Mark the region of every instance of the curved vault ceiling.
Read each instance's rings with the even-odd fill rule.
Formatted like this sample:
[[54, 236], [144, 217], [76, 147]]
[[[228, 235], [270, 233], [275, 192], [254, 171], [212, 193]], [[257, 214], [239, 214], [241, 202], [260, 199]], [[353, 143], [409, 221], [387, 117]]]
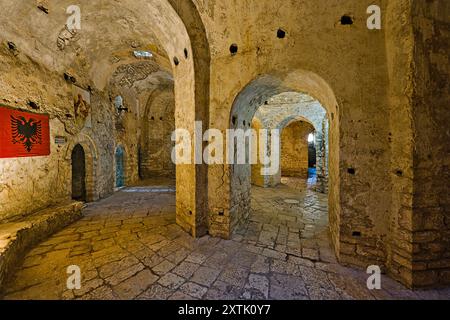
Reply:
[[296, 92], [284, 92], [268, 99], [266, 103], [259, 107], [254, 116], [258, 121], [268, 128], [275, 128], [282, 129], [291, 123], [297, 121], [306, 121], [313, 125], [316, 129], [320, 128], [321, 122], [327, 115], [326, 111], [319, 101], [307, 94]]
[[[87, 81], [91, 80], [97, 88], [103, 89], [111, 76], [118, 66], [136, 61], [133, 55], [133, 50], [149, 50], [155, 53], [154, 60], [166, 70], [172, 70], [166, 51], [182, 50], [189, 47], [189, 38], [180, 19], [167, 1], [155, 0], [123, 0], [119, 1], [103, 0], [90, 1], [86, 0], [78, 0], [81, 11], [81, 30], [69, 40], [63, 50], [58, 45], [58, 38], [67, 35], [64, 31], [68, 15], [65, 10], [74, 2], [70, 0], [49, 1], [49, 14], [37, 8], [36, 1], [12, 1], [2, 1], [2, 9], [0, 13], [0, 37], [2, 41], [13, 41], [19, 50], [34, 60], [57, 72], [74, 72], [77, 78]], [[168, 42], [163, 46], [158, 39]]]

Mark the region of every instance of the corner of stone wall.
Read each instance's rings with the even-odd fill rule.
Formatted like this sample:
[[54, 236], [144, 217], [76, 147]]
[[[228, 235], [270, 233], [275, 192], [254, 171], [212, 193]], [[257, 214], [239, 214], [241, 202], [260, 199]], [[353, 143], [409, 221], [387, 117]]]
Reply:
[[2, 286], [9, 278], [12, 274], [15, 268], [23, 258], [29, 249], [51, 235], [57, 232], [82, 217], [82, 210], [83, 204], [79, 202], [69, 202], [71, 203], [60, 204], [35, 213], [20, 220], [0, 225], [0, 295], [2, 292]]

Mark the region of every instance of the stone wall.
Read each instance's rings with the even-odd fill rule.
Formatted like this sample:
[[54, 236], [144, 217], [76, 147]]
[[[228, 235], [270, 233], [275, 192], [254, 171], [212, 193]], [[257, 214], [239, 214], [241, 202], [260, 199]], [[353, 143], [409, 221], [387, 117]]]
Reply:
[[[30, 214], [36, 211], [72, 198], [72, 150], [79, 144], [83, 148], [85, 155], [85, 176], [86, 200], [91, 201], [106, 197], [114, 192], [115, 182], [115, 154], [116, 146], [123, 145], [125, 150], [126, 164], [125, 172], [127, 184], [132, 184], [138, 180], [138, 151], [140, 133], [147, 101], [151, 102], [151, 93], [162, 86], [169, 89], [167, 101], [155, 100], [163, 107], [168, 106], [172, 113], [167, 113], [173, 117], [173, 93], [170, 89], [173, 84], [170, 74], [159, 69], [143, 74], [139, 68], [121, 68], [108, 87], [109, 93], [91, 89], [90, 93], [91, 107], [90, 121], [76, 117], [73, 105], [72, 83], [65, 80], [63, 75], [48, 71], [23, 53], [8, 49], [4, 39], [0, 39], [2, 43], [0, 50], [0, 70], [2, 74], [0, 81], [0, 103], [11, 106], [36, 112], [48, 113], [50, 117], [50, 132], [51, 154], [47, 157], [0, 159], [0, 201], [2, 205], [0, 209], [0, 220], [5, 221]], [[117, 92], [123, 93], [128, 112], [120, 113], [115, 109], [113, 98]], [[60, 145], [55, 143], [55, 137], [64, 137], [67, 143]], [[30, 101], [35, 102], [39, 109], [35, 111], [30, 105]], [[137, 78], [130, 86], [126, 80]], [[166, 145], [170, 143], [170, 136], [165, 136]], [[77, 83], [81, 87], [88, 88], [87, 84]], [[119, 84], [113, 81], [120, 77]], [[147, 82], [154, 82], [152, 88]], [[166, 157], [165, 163], [172, 161]]]
[[[328, 189], [328, 155], [329, 141], [328, 132], [329, 128], [328, 123], [327, 112], [317, 100], [305, 94], [291, 92], [287, 92], [273, 97], [264, 102], [264, 105], [260, 106], [256, 112], [254, 119], [260, 123], [263, 128], [271, 130], [276, 129], [281, 131], [287, 126], [295, 121], [308, 121], [313, 125], [315, 133], [316, 163], [318, 182], [315, 188], [320, 192], [326, 193]], [[252, 167], [252, 183], [265, 187], [272, 187], [281, 183], [281, 171], [272, 176], [257, 177], [259, 164]]]
[[415, 134], [414, 163], [414, 188], [412, 232], [413, 258], [412, 256], [413, 286], [450, 285], [450, 142], [450, 132], [448, 126], [450, 119], [450, 62], [449, 58], [450, 46], [450, 3], [443, 1], [424, 2], [416, 1], [412, 11], [413, 18], [412, 22], [415, 41], [414, 56], [414, 67], [415, 84], [413, 96], [413, 114]]
[[[448, 178], [447, 147], [448, 135], [448, 102], [448, 56], [442, 52], [448, 49], [448, 18], [449, 7], [445, 1], [423, 2], [406, 0], [390, 3], [387, 19], [389, 28], [387, 34], [389, 76], [391, 80], [390, 103], [392, 109], [390, 114], [391, 128], [389, 140], [392, 154], [391, 160], [392, 204], [388, 237], [388, 272], [394, 277], [411, 287], [418, 287], [448, 284], [448, 258], [450, 249], [448, 231], [448, 195]], [[400, 20], [396, 12], [402, 12]]]
[[309, 147], [308, 138], [309, 134], [314, 133], [314, 127], [306, 122], [301, 121], [297, 121], [284, 128], [281, 138], [281, 175], [288, 177], [298, 177], [307, 179], [309, 166]]
[[[230, 127], [236, 110], [244, 111], [245, 105], [261, 106], [270, 97], [283, 92], [294, 91], [307, 93], [319, 100], [330, 116], [330, 173], [330, 222], [334, 244], [341, 261], [366, 267], [370, 264], [385, 265], [386, 255], [384, 239], [388, 231], [391, 194], [389, 169], [384, 165], [390, 161], [389, 149], [385, 151], [389, 130], [383, 115], [389, 112], [387, 95], [389, 86], [386, 63], [386, 51], [384, 30], [368, 30], [366, 26], [367, 8], [373, 3], [369, 1], [342, 1], [334, 3], [313, 1], [300, 2], [285, 2], [253, 1], [239, 2], [232, 6], [223, 6], [207, 1], [198, 1], [212, 48], [210, 123], [223, 130]], [[237, 171], [232, 165], [210, 170], [208, 183], [209, 193], [210, 219], [220, 215], [232, 222], [247, 209], [244, 200], [247, 190], [241, 186], [246, 177], [238, 174], [240, 179], [233, 178]], [[341, 17], [346, 14], [353, 17], [353, 25], [341, 25]], [[284, 39], [277, 38], [277, 31], [281, 27], [287, 33]], [[234, 43], [238, 48], [238, 54], [230, 54], [230, 46]], [[239, 124], [247, 118], [243, 115], [236, 120]], [[388, 1], [380, 3], [383, 13]], [[349, 247], [339, 246], [343, 241], [350, 243]], [[223, 190], [224, 176], [228, 190]]]
[[[162, 104], [175, 105], [175, 126], [193, 133], [195, 120], [203, 121], [203, 129], [250, 128], [255, 111], [272, 97], [289, 92], [308, 93], [326, 109], [328, 123], [323, 123], [325, 140], [330, 140], [319, 152], [329, 156], [322, 164], [323, 171], [328, 168], [330, 229], [337, 256], [341, 262], [364, 267], [375, 263], [408, 285], [429, 285], [448, 282], [448, 129], [448, 5], [445, 1], [383, 0], [379, 2], [383, 15], [382, 30], [370, 30], [366, 27], [367, 9], [374, 2], [370, 0], [316, 1], [287, 1], [251, 0], [228, 3], [206, 0], [127, 0], [104, 3], [82, 0], [84, 28], [77, 34], [67, 34], [65, 8], [73, 3], [63, 0], [50, 4], [48, 15], [29, 3], [4, 1], [0, 15], [0, 103], [50, 114], [51, 156], [22, 159], [0, 159], [0, 220], [8, 220], [70, 198], [70, 154], [78, 142], [85, 149], [88, 201], [111, 195], [114, 187], [114, 152], [119, 144], [126, 150], [129, 183], [139, 178], [139, 154], [147, 137], [140, 124], [151, 94], [157, 87], [164, 96]], [[194, 236], [210, 235], [228, 238], [249, 214], [251, 168], [227, 165], [184, 165], [177, 168], [177, 222]], [[111, 79], [118, 67], [135, 64], [134, 50], [151, 50], [161, 70], [142, 74], [132, 66], [130, 77], [138, 80], [110, 89]], [[75, 119], [72, 97], [72, 76], [77, 85], [91, 92], [92, 126]], [[115, 90], [123, 95], [128, 112], [118, 112], [113, 106]], [[55, 136], [67, 137], [67, 145], [55, 145]], [[153, 77], [158, 74], [173, 74], [173, 81], [159, 81], [170, 77]], [[351, 24], [342, 24], [344, 14], [352, 20]], [[174, 100], [168, 92], [173, 88]], [[163, 82], [172, 84], [161, 88]]]
[[115, 113], [116, 139], [121, 145], [125, 146], [127, 162], [127, 184], [133, 184], [139, 180], [158, 176], [175, 177], [175, 167], [171, 159], [171, 152], [172, 148], [171, 135], [175, 127], [174, 115], [175, 111], [173, 80], [171, 73], [166, 70], [154, 61], [150, 60], [121, 65], [114, 73], [109, 84], [109, 95], [113, 102], [119, 95], [123, 102], [123, 107], [128, 110]]
[[174, 117], [175, 107], [173, 87], [168, 88], [154, 93], [148, 100], [143, 120], [143, 127], [141, 141], [141, 161], [140, 166], [141, 178], [149, 178], [157, 176], [170, 177], [175, 177], [175, 165], [172, 160], [171, 155], [173, 147], [173, 143], [171, 137], [175, 129], [175, 121]]
[[[274, 186], [274, 184], [269, 183], [268, 180], [272, 180], [270, 176], [266, 176], [261, 174], [263, 167], [260, 161], [259, 161], [255, 164], [251, 165], [251, 182], [252, 184], [257, 186], [264, 187]], [[254, 130], [258, 137], [260, 136], [260, 130], [263, 129], [263, 125], [261, 121], [255, 116], [252, 120], [251, 128]], [[260, 143], [259, 138], [258, 141], [257, 150], [259, 151], [262, 147]]]
[[[66, 73], [69, 80], [74, 80], [85, 88], [92, 88], [93, 112], [101, 113], [105, 112], [105, 116], [94, 119], [93, 131], [97, 131], [95, 137], [88, 131], [70, 133], [77, 136], [76, 140], [83, 141], [95, 151], [95, 155], [89, 155], [97, 165], [91, 168], [96, 171], [89, 180], [89, 184], [95, 185], [92, 199], [110, 194], [114, 185], [114, 153], [118, 144], [123, 144], [129, 156], [128, 165], [138, 161], [138, 147], [133, 143], [130, 149], [123, 143], [128, 141], [127, 136], [114, 131], [116, 116], [107, 88], [112, 75], [119, 66], [128, 64], [137, 60], [132, 52], [142, 50], [152, 52], [154, 61], [168, 69], [172, 69], [175, 83], [176, 109], [175, 120], [178, 126], [194, 132], [194, 120], [204, 120], [208, 124], [209, 58], [209, 46], [199, 14], [191, 1], [182, 2], [153, 0], [126, 0], [112, 3], [102, 3], [83, 0], [78, 4], [81, 9], [82, 29], [70, 33], [66, 25], [68, 17], [66, 10], [73, 3], [68, 0], [62, 0], [57, 3], [49, 2], [48, 12], [44, 12], [31, 3], [24, 4], [16, 1], [8, 1], [2, 4], [0, 30], [3, 42], [12, 41], [11, 51], [19, 51], [43, 68], [55, 73], [57, 78]], [[206, 180], [207, 175], [206, 166], [199, 167], [188, 165], [177, 169], [177, 222], [192, 235], [206, 234], [207, 185]], [[62, 86], [56, 85], [51, 87], [63, 91]], [[137, 177], [138, 170], [129, 174]], [[47, 197], [42, 197], [44, 203], [48, 203]], [[125, 118], [133, 118], [128, 113]], [[24, 92], [17, 92], [19, 97]], [[151, 20], [147, 17], [158, 17]]]
[[[0, 67], [2, 74], [2, 84], [0, 88], [1, 102], [10, 106], [37, 112], [50, 113], [50, 134], [51, 154], [47, 157], [41, 157], [10, 159], [0, 159], [1, 178], [0, 185], [0, 218], [6, 220], [28, 214], [59, 202], [67, 200], [72, 198], [71, 157], [73, 147], [82, 141], [86, 156], [92, 159], [99, 156], [107, 160], [99, 162], [99, 166], [93, 167], [86, 171], [86, 179], [95, 182], [88, 197], [90, 201], [104, 197], [112, 192], [112, 155], [108, 146], [114, 145], [114, 139], [107, 132], [111, 130], [112, 120], [108, 115], [108, 108], [103, 108], [106, 104], [104, 96], [96, 92], [91, 92], [92, 121], [102, 123], [90, 129], [86, 126], [78, 127], [73, 108], [71, 85], [64, 81], [63, 76], [52, 73], [42, 69], [32, 62], [23, 57], [24, 61], [18, 61], [19, 57], [11, 57], [10, 53], [1, 51], [2, 61]], [[56, 136], [65, 138], [67, 142], [61, 145], [56, 145], [55, 140]], [[27, 105], [28, 101], [34, 101], [39, 107], [38, 111]], [[51, 87], [60, 88], [59, 92], [54, 91]]]

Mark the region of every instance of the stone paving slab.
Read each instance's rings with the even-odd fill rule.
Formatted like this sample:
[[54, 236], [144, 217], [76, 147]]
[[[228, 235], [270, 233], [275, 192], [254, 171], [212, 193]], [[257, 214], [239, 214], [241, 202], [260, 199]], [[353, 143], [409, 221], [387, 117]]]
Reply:
[[[7, 223], [0, 224], [0, 293], [3, 286], [4, 281], [7, 280], [17, 265], [28, 250], [50, 235], [58, 231], [82, 217], [82, 203], [72, 202], [62, 203], [37, 212], [26, 217], [20, 217]], [[30, 257], [24, 261], [23, 267], [30, 267], [42, 264], [42, 255], [34, 258]], [[72, 247], [78, 244], [74, 242], [68, 242], [55, 247], [55, 250], [60, 250], [68, 247]], [[41, 252], [46, 252], [46, 248], [40, 248]], [[78, 235], [72, 235], [72, 239], [78, 238]]]
[[[383, 276], [382, 280], [383, 290], [369, 291], [366, 286], [367, 275], [362, 271], [344, 267], [338, 264], [329, 243], [327, 228], [327, 197], [304, 188], [283, 185], [273, 189], [254, 188], [252, 192], [252, 212], [248, 221], [231, 240], [214, 239], [208, 236], [194, 240], [177, 226], [175, 220], [175, 194], [167, 192], [119, 192], [107, 199], [90, 205], [84, 209], [85, 217], [69, 226], [38, 245], [27, 254], [22, 265], [6, 285], [4, 299], [152, 299], [156, 300], [237, 299], [263, 300], [270, 299], [318, 300], [365, 299], [450, 299], [450, 289], [422, 291], [410, 291], [397, 282]], [[67, 290], [67, 268], [72, 264], [81, 268], [81, 290]], [[296, 199], [295, 203], [285, 199]]]

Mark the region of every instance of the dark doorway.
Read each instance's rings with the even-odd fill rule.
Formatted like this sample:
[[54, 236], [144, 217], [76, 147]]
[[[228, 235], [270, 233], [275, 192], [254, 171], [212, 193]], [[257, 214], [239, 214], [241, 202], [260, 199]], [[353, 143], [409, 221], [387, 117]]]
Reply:
[[86, 180], [85, 157], [85, 153], [83, 147], [79, 144], [75, 146], [72, 152], [72, 199], [79, 201], [86, 201]]
[[120, 147], [117, 147], [115, 158], [116, 158], [116, 187], [119, 188], [124, 187], [125, 185], [124, 164], [124, 151], [123, 147], [119, 146]]

